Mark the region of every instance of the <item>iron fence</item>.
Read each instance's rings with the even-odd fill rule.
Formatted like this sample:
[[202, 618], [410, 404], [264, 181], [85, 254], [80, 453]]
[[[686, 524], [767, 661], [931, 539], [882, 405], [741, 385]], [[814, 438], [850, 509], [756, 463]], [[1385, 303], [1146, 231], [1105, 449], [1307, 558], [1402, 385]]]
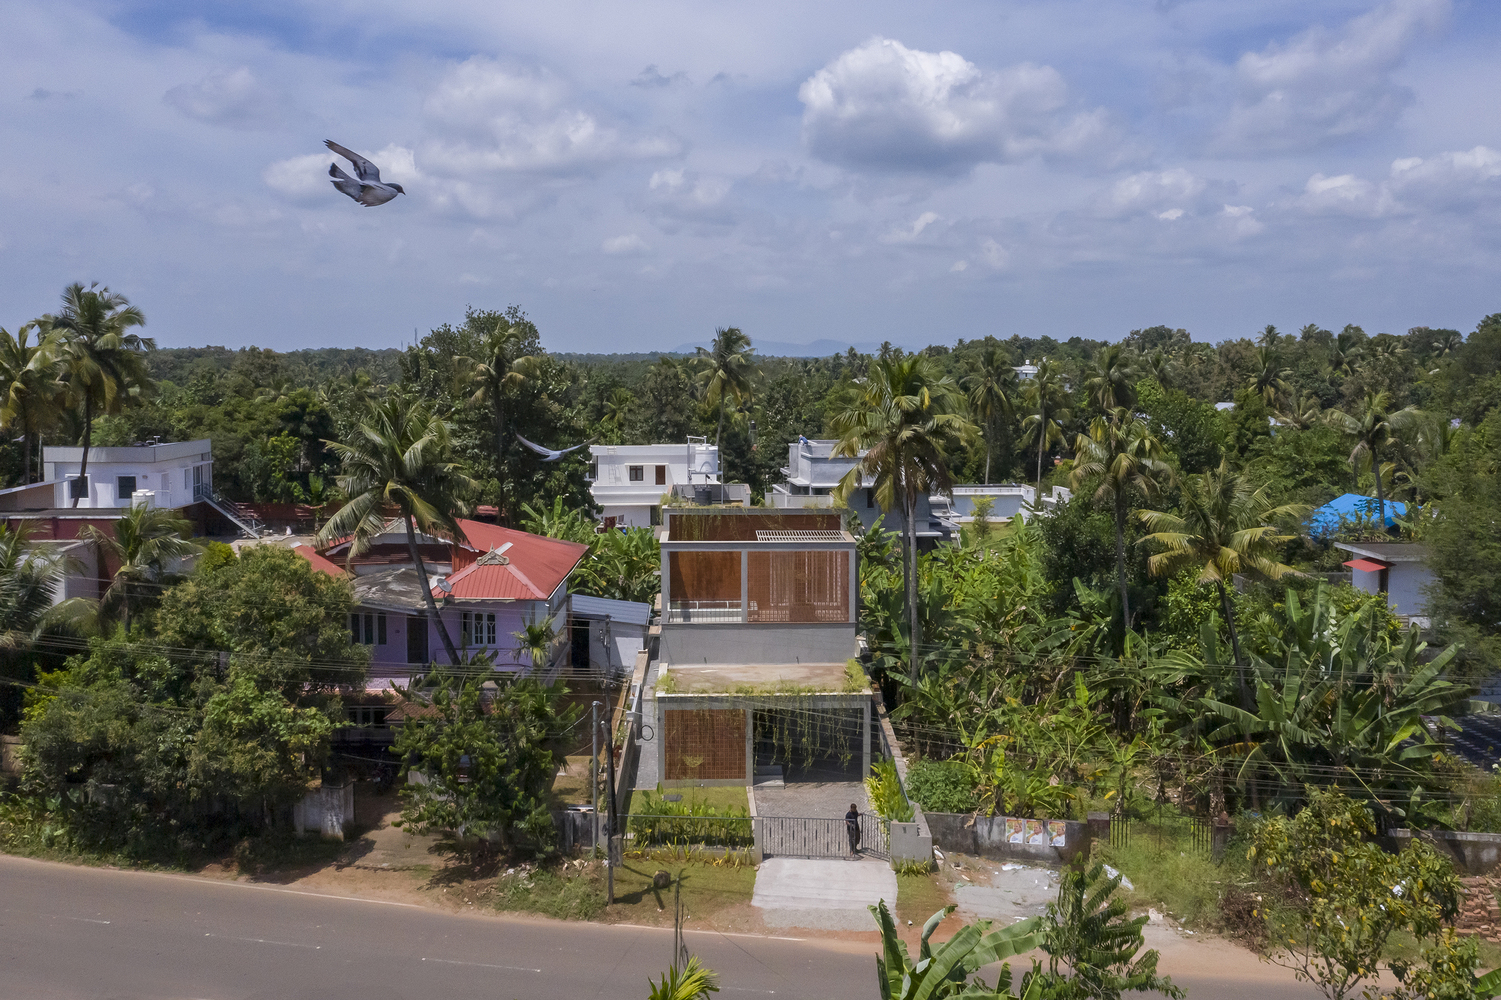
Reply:
[[[822, 858], [844, 858], [852, 856], [847, 820], [841, 818], [825, 818], [766, 816], [755, 819], [763, 857]], [[873, 813], [861, 813], [859, 821], [858, 853], [862, 856], [889, 860], [889, 825]]]
[[1110, 847], [1123, 848], [1129, 847], [1131, 836], [1131, 821], [1127, 816], [1112, 815], [1110, 819], [1109, 836]]

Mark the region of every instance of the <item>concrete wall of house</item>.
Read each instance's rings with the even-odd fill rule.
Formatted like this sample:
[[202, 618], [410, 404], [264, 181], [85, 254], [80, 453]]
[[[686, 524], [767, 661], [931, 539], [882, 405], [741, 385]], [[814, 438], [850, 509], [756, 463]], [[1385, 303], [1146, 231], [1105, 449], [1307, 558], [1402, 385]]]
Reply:
[[[1394, 613], [1401, 615], [1426, 615], [1426, 597], [1424, 591], [1433, 582], [1433, 576], [1426, 564], [1418, 562], [1394, 563], [1387, 572], [1387, 588], [1388, 603]], [[1354, 587], [1369, 594], [1379, 594], [1381, 573], [1377, 571], [1366, 572], [1352, 567], [1351, 580]]]
[[992, 509], [988, 516], [992, 521], [1007, 520], [1022, 512], [1022, 504], [1030, 504], [1035, 494], [1035, 488], [1030, 486], [1017, 486], [1015, 487], [998, 487], [992, 492], [963, 492], [956, 489], [950, 508], [955, 517], [969, 518], [974, 516], [974, 502], [981, 496], [989, 497], [993, 503]]
[[1089, 833], [1087, 823], [1061, 820], [1026, 820], [1001, 816], [987, 817], [974, 815], [926, 812], [925, 816], [931, 832], [934, 845], [945, 851], [951, 851], [991, 858], [1019, 859], [1047, 863], [1067, 862], [1089, 848]]
[[1428, 843], [1438, 851], [1450, 857], [1462, 871], [1472, 874], [1484, 874], [1492, 872], [1501, 864], [1501, 834], [1480, 833], [1440, 830], [1414, 831], [1407, 829], [1398, 829], [1391, 832], [1392, 839], [1399, 849], [1413, 843], [1415, 837]]
[[658, 657], [663, 664], [724, 663], [758, 664], [843, 662], [857, 655], [855, 623], [766, 624], [726, 623], [680, 624], [663, 623]]
[[[502, 604], [445, 607], [439, 611], [451, 639], [462, 654], [465, 649], [461, 631], [463, 610], [496, 615], [496, 645], [468, 646], [470, 653], [484, 649], [494, 652], [494, 664], [500, 668], [530, 667], [530, 655], [524, 651], [517, 655], [517, 641], [514, 636], [533, 616], [546, 617], [550, 609], [545, 602], [511, 602]], [[386, 644], [369, 644], [372, 671], [382, 676], [404, 670], [408, 665], [408, 628], [415, 626], [426, 630], [429, 660], [446, 663], [446, 653], [437, 627], [427, 619], [426, 614], [415, 615], [394, 611], [382, 611], [376, 608], [355, 608], [357, 614], [385, 614], [387, 619]]]

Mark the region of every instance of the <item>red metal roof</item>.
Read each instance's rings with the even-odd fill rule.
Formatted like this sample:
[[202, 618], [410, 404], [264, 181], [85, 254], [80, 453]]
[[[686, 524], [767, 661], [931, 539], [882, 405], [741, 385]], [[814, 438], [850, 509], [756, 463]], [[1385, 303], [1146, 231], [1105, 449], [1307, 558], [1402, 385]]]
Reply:
[[1345, 561], [1342, 565], [1358, 570], [1368, 572], [1376, 572], [1390, 568], [1390, 563], [1383, 562], [1361, 558]]
[[[546, 600], [566, 578], [581, 560], [589, 548], [584, 544], [548, 538], [517, 530], [461, 518], [458, 523], [467, 537], [470, 549], [480, 554], [447, 578], [451, 597], [461, 600]], [[435, 596], [444, 596], [444, 592], [435, 590]], [[455, 564], [461, 563], [456, 550]]]
[[346, 569], [319, 553], [310, 545], [302, 544], [294, 547], [295, 552], [310, 563], [314, 571], [341, 578], [348, 575]]

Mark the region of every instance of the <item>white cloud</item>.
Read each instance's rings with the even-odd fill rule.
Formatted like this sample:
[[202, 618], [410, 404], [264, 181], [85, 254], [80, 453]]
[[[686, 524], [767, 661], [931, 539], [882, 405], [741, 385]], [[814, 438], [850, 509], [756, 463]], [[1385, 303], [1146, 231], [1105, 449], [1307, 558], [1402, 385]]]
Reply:
[[607, 239], [601, 244], [601, 250], [607, 254], [615, 255], [645, 252], [649, 248], [642, 238], [636, 234], [632, 233]]
[[1226, 151], [1259, 153], [1305, 149], [1350, 137], [1368, 134], [1391, 124], [1412, 101], [1412, 92], [1394, 81], [1393, 74], [1417, 39], [1439, 27], [1449, 10], [1449, 0], [1392, 0], [1346, 23], [1335, 32], [1316, 25], [1284, 43], [1274, 43], [1259, 52], [1246, 52], [1234, 68], [1240, 94], [1219, 135], [1219, 146]]
[[957, 260], [950, 268], [950, 273], [960, 273], [966, 270], [969, 266], [967, 260]]
[[285, 195], [297, 198], [320, 196], [332, 189], [327, 186], [329, 182], [328, 170], [331, 154], [311, 154], [273, 162], [262, 171], [262, 178], [269, 187]]
[[804, 105], [803, 140], [814, 156], [852, 168], [960, 174], [983, 162], [1011, 162], [1036, 156], [1075, 155], [1095, 151], [1113, 139], [1103, 111], [1074, 111], [1062, 76], [1054, 68], [1026, 63], [987, 73], [951, 50], [935, 53], [911, 49], [894, 40], [878, 37], [837, 57], [801, 85], [798, 97]]
[[220, 70], [209, 74], [195, 83], [175, 86], [163, 94], [163, 101], [188, 117], [205, 123], [236, 128], [256, 128], [271, 126], [281, 117], [285, 103], [279, 95], [259, 82], [249, 68], [242, 66], [232, 70]]
[[1464, 211], [1501, 198], [1501, 153], [1484, 146], [1475, 146], [1472, 150], [1444, 152], [1425, 159], [1418, 157], [1399, 158], [1392, 163], [1388, 177], [1376, 183], [1349, 173], [1330, 177], [1318, 173], [1310, 178], [1297, 204], [1314, 213], [1333, 213], [1372, 217], [1413, 214], [1422, 209], [1431, 210]]
[[1010, 264], [1010, 254], [1008, 250], [992, 238], [988, 238], [982, 242], [980, 255], [983, 262], [995, 270], [1003, 270]]
[[489, 172], [552, 174], [590, 173], [621, 161], [669, 157], [681, 152], [681, 142], [669, 134], [636, 135], [586, 110], [568, 105], [569, 87], [549, 72], [516, 70], [482, 57], [473, 57], [452, 69], [423, 104], [426, 118], [445, 136], [425, 151], [425, 160], [436, 172], [461, 176]]
[[936, 213], [929, 211], [923, 213], [911, 223], [910, 227], [894, 229], [880, 237], [880, 241], [884, 243], [905, 243], [914, 241], [921, 235], [924, 230], [939, 218]]
[[1184, 215], [1184, 210], [1180, 208], [1173, 208], [1156, 214], [1156, 218], [1162, 221], [1175, 221]]

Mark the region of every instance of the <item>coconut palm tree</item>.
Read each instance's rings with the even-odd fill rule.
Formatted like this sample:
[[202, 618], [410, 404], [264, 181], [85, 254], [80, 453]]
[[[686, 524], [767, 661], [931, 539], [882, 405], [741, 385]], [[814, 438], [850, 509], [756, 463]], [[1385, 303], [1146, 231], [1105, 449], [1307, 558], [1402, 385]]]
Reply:
[[404, 525], [409, 555], [416, 570], [430, 621], [434, 624], [452, 664], [460, 665], [461, 657], [437, 609], [416, 538], [416, 531], [461, 542], [467, 539], [455, 516], [460, 495], [477, 487], [452, 459], [449, 424], [434, 416], [422, 400], [391, 392], [380, 402], [372, 403], [348, 442], [324, 441], [343, 461], [342, 473], [336, 480], [347, 501], [316, 534], [321, 545], [343, 538], [353, 538], [351, 557], [368, 549], [372, 539], [386, 532], [390, 513], [394, 513]]
[[20, 431], [23, 447], [24, 482], [28, 484], [42, 478], [38, 471], [34, 480], [32, 457], [35, 443], [38, 463], [41, 457], [40, 440], [43, 429], [54, 420], [65, 388], [61, 378], [63, 368], [57, 336], [39, 336], [34, 344], [29, 338], [38, 325], [33, 322], [22, 325], [14, 335], [0, 327], [0, 428]]
[[1305, 431], [1324, 421], [1324, 410], [1318, 397], [1310, 392], [1305, 392], [1296, 400], [1289, 397], [1288, 406], [1277, 412], [1278, 420], [1290, 427]]
[[1107, 416], [1095, 417], [1088, 434], [1079, 434], [1075, 443], [1076, 458], [1070, 479], [1075, 490], [1090, 482], [1096, 482], [1096, 499], [1110, 501], [1114, 510], [1117, 583], [1121, 600], [1123, 632], [1129, 631], [1131, 624], [1125, 557], [1125, 531], [1128, 499], [1134, 491], [1150, 499], [1171, 477], [1171, 470], [1165, 461], [1163, 447], [1145, 422], [1138, 419], [1126, 407], [1118, 407]]
[[1141, 509], [1135, 513], [1152, 532], [1140, 541], [1160, 549], [1147, 560], [1150, 573], [1171, 576], [1185, 569], [1197, 570], [1199, 584], [1215, 584], [1231, 639], [1236, 664], [1239, 669], [1238, 682], [1243, 708], [1251, 709], [1250, 689], [1245, 673], [1246, 667], [1226, 586], [1235, 574], [1258, 574], [1274, 581], [1297, 571], [1277, 560], [1277, 547], [1294, 536], [1280, 533], [1273, 523], [1303, 516], [1307, 508], [1301, 505], [1273, 506], [1266, 490], [1222, 461], [1218, 469], [1187, 478], [1177, 513]]
[[735, 401], [737, 405], [747, 397], [751, 389], [757, 366], [750, 338], [737, 327], [718, 328], [710, 351], [699, 347], [697, 360], [699, 367], [698, 381], [704, 391], [704, 398], [718, 409], [718, 425], [714, 445], [719, 446], [724, 426], [727, 398]]
[[660, 983], [649, 979], [649, 1000], [707, 1000], [709, 994], [719, 992], [718, 975], [703, 966], [697, 956], [690, 956], [681, 968], [675, 964], [664, 974]]
[[630, 407], [635, 397], [624, 387], [615, 387], [604, 403], [604, 413], [601, 421], [604, 431], [603, 437], [606, 444], [617, 445], [622, 444], [624, 427]]
[[834, 416], [832, 426], [839, 437], [832, 454], [860, 459], [840, 484], [835, 495], [842, 501], [867, 478], [874, 480], [875, 495], [883, 510], [899, 509], [903, 512], [904, 574], [911, 645], [910, 676], [916, 681], [921, 632], [917, 609], [917, 562], [916, 517], [919, 498], [932, 492], [952, 490], [952, 479], [943, 450], [947, 440], [969, 438], [975, 428], [962, 413], [964, 398], [951, 378], [940, 373], [927, 356], [914, 355], [874, 361], [855, 401]]
[[1135, 383], [1138, 375], [1133, 355], [1122, 343], [1104, 345], [1097, 351], [1086, 372], [1085, 391], [1100, 413], [1107, 414], [1119, 407], [1133, 407], [1136, 401]]
[[1365, 353], [1363, 345], [1363, 335], [1358, 329], [1347, 326], [1336, 338], [1330, 350], [1328, 379], [1331, 383], [1339, 376], [1351, 376], [1355, 374]]
[[0, 651], [11, 648], [36, 629], [54, 602], [55, 589], [63, 574], [64, 562], [50, 551], [30, 546], [30, 530], [23, 526], [12, 528], [0, 523]]
[[1247, 386], [1261, 397], [1269, 409], [1275, 409], [1279, 399], [1291, 392], [1287, 379], [1292, 375], [1291, 370], [1283, 365], [1280, 353], [1275, 347], [1262, 346], [1257, 348], [1254, 355], [1255, 370]]
[[1045, 358], [1037, 363], [1037, 371], [1023, 387], [1022, 408], [1027, 414], [1022, 423], [1023, 441], [1037, 440], [1037, 503], [1041, 503], [1043, 458], [1048, 448], [1064, 439], [1063, 421], [1068, 417], [1067, 393], [1062, 373]]
[[1370, 463], [1375, 480], [1381, 529], [1385, 530], [1385, 496], [1381, 466], [1386, 453], [1401, 444], [1401, 433], [1421, 422], [1422, 412], [1411, 406], [1392, 412], [1390, 396], [1385, 391], [1367, 392], [1358, 415], [1352, 415], [1340, 410], [1330, 410], [1326, 415], [1331, 424], [1344, 433], [1353, 445], [1349, 460], [1357, 476], [1362, 464]]
[[971, 412], [983, 430], [986, 446], [984, 481], [989, 484], [993, 448], [1000, 421], [1013, 417], [1018, 389], [1016, 373], [1004, 351], [997, 346], [989, 345], [983, 349], [975, 370], [963, 379], [961, 384], [967, 394]]
[[172, 578], [171, 565], [197, 552], [199, 545], [190, 539], [192, 524], [172, 509], [134, 505], [122, 513], [109, 532], [90, 525], [85, 526], [82, 536], [98, 545], [118, 568], [100, 603], [100, 611], [107, 618], [117, 618], [128, 634], [132, 612]]
[[506, 429], [508, 401], [533, 374], [538, 359], [522, 353], [526, 345], [526, 333], [523, 327], [501, 318], [481, 339], [481, 350], [477, 358], [461, 357], [456, 359], [456, 371], [460, 372], [461, 391], [470, 392], [469, 401], [476, 405], [490, 407], [494, 424], [498, 490], [497, 506], [502, 523], [510, 523], [505, 494], [505, 457], [510, 445]]
[[[74, 283], [64, 290], [62, 310], [42, 317], [39, 322], [43, 332], [60, 336], [68, 398], [83, 409], [82, 459], [79, 480], [87, 490], [87, 470], [94, 418], [99, 415], [119, 412], [126, 400], [147, 390], [151, 384], [144, 360], [145, 352], [156, 349], [155, 341], [128, 331], [145, 324], [145, 316], [122, 295], [105, 288]], [[76, 508], [81, 498], [75, 490], [71, 505]]]

